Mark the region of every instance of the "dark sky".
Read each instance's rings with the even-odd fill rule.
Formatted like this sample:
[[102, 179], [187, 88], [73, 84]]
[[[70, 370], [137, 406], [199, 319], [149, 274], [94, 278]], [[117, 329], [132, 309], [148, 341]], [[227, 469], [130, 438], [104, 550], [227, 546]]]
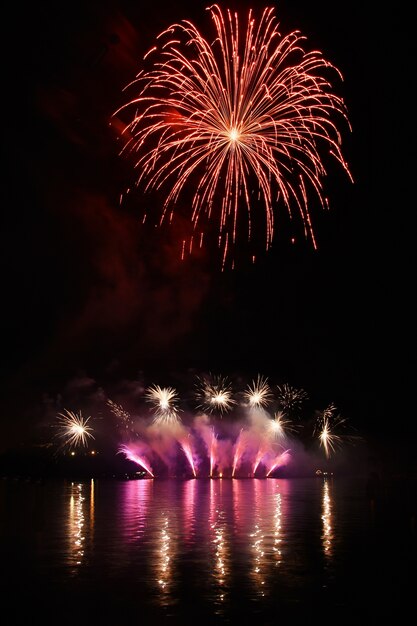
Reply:
[[[355, 181], [353, 186], [339, 168], [330, 167], [327, 185], [331, 211], [314, 213], [318, 251], [301, 239], [290, 245], [285, 218], [272, 250], [254, 264], [221, 273], [218, 252], [210, 248], [180, 263], [177, 244], [189, 226], [180, 222], [174, 229], [143, 229], [133, 199], [120, 206], [119, 198], [132, 174], [129, 164], [119, 157], [115, 130], [108, 125], [112, 114], [123, 101], [122, 87], [140, 70], [142, 56], [160, 32], [171, 23], [188, 17], [203, 28], [209, 25], [204, 2], [113, 1], [105, 2], [43, 2], [11, 9], [3, 25], [3, 77], [2, 294], [2, 416], [5, 440], [24, 437], [38, 418], [42, 398], [61, 393], [72, 379], [86, 377], [111, 386], [118, 379], [133, 379], [141, 371], [150, 382], [174, 385], [186, 371], [209, 371], [229, 376], [261, 374], [305, 388], [320, 408], [331, 401], [366, 434], [391, 440], [387, 423], [394, 418], [405, 436], [412, 431], [414, 416], [413, 380], [410, 369], [415, 360], [414, 305], [415, 193], [411, 191], [415, 95], [410, 38], [405, 37], [403, 25], [411, 18], [391, 6], [391, 14], [376, 11], [365, 3], [294, 0], [276, 3], [282, 31], [301, 29], [313, 49], [317, 48], [342, 71], [344, 81], [339, 90], [347, 105], [353, 132], [342, 129], [345, 155]], [[235, 2], [229, 6], [246, 9], [249, 3]]]

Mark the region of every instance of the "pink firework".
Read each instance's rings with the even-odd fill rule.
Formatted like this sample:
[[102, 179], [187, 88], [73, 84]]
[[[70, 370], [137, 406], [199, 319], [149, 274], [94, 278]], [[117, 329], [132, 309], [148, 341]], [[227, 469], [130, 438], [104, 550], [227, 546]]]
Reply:
[[179, 442], [189, 463], [193, 473], [194, 477], [196, 477], [196, 471], [193, 458], [191, 447], [188, 441], [184, 440], [179, 440]]
[[274, 470], [280, 467], [282, 467], [288, 464], [291, 458], [290, 453], [289, 455], [290, 451], [289, 449], [284, 451], [284, 452], [274, 459], [272, 464], [266, 475], [268, 478]]
[[154, 475], [152, 471], [151, 467], [143, 456], [139, 456], [133, 449], [133, 448], [126, 445], [122, 445], [119, 449], [119, 453], [123, 453], [127, 459], [139, 465], [154, 478]]
[[252, 471], [253, 475], [255, 475], [257, 469], [262, 459], [266, 454], [268, 451], [269, 447], [267, 446], [261, 446], [258, 451], [255, 459]]
[[211, 432], [211, 437], [209, 453], [210, 461], [210, 477], [212, 477], [216, 464], [215, 456], [216, 452], [216, 445], [217, 439], [214, 430], [213, 428]]
[[232, 477], [234, 477], [237, 468], [241, 461], [244, 450], [245, 450], [246, 444], [244, 437], [243, 429], [241, 429], [240, 433], [236, 442], [233, 462]]
[[144, 57], [154, 58], [151, 68], [140, 72], [126, 89], [132, 90], [132, 97], [114, 113], [128, 116], [122, 138], [124, 142], [121, 152], [133, 155], [138, 185], [143, 184], [145, 190], [167, 189], [159, 221], [172, 220], [179, 198], [188, 187], [192, 194], [190, 218], [194, 229], [192, 237], [202, 239], [206, 222], [215, 221], [224, 265], [229, 252], [238, 239], [253, 241], [257, 227], [262, 235], [264, 249], [269, 249], [272, 243], [278, 209], [282, 204], [291, 216], [298, 213], [306, 237], [317, 247], [310, 212], [310, 195], [315, 195], [322, 207], [328, 207], [322, 182], [327, 173], [321, 154], [331, 155], [350, 174], [341, 150], [341, 134], [335, 121], [342, 120], [349, 125], [346, 109], [342, 98], [333, 92], [332, 77], [341, 78], [340, 72], [317, 51], [305, 51], [305, 38], [297, 31], [282, 36], [272, 7], [264, 9], [258, 22], [250, 9], [247, 20], [240, 21], [238, 14], [214, 5], [208, 8], [214, 28], [209, 40], [188, 20], [173, 24], [158, 36], [157, 43]]

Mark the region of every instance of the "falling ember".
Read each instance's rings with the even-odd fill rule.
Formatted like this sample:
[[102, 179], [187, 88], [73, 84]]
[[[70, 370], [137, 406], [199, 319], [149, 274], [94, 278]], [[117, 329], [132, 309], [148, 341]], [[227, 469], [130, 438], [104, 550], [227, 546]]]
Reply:
[[154, 475], [152, 471], [150, 466], [144, 458], [139, 456], [130, 448], [126, 445], [121, 445], [118, 452], [124, 454], [127, 459], [135, 463], [140, 466], [154, 478]]
[[112, 412], [120, 421], [124, 426], [127, 430], [131, 427], [133, 422], [129, 413], [123, 409], [122, 405], [117, 404], [110, 399], [108, 399], [107, 404], [110, 408]]
[[[266, 8], [258, 21], [249, 10], [246, 24], [241, 24], [237, 13], [223, 12], [217, 4], [208, 8], [215, 30], [211, 39], [206, 39], [188, 19], [172, 25], [158, 36], [158, 43], [145, 57], [154, 59], [151, 69], [141, 71], [125, 90], [132, 90], [132, 97], [113, 114], [129, 116], [122, 136], [124, 143], [121, 152], [134, 155], [135, 171], [140, 172], [136, 185], [143, 184], [145, 190], [167, 188], [159, 222], [171, 221], [178, 198], [188, 186], [192, 191], [190, 217], [195, 231], [206, 222], [216, 222], [223, 266], [238, 239], [254, 241], [254, 234], [262, 233], [263, 247], [268, 250], [272, 244], [279, 205], [283, 205], [291, 217], [297, 212], [305, 235], [317, 248], [310, 212], [310, 195], [317, 197], [319, 206], [328, 207], [323, 185], [327, 170], [321, 152], [334, 158], [351, 178], [341, 150], [341, 135], [335, 118], [343, 120], [350, 129], [346, 108], [342, 98], [334, 93], [330, 77], [342, 78], [340, 72], [317, 51], [308, 52], [304, 48], [306, 38], [297, 31], [281, 36], [273, 8]], [[258, 200], [255, 206], [252, 198], [257, 189]], [[245, 215], [245, 225], [240, 226], [240, 215]]]

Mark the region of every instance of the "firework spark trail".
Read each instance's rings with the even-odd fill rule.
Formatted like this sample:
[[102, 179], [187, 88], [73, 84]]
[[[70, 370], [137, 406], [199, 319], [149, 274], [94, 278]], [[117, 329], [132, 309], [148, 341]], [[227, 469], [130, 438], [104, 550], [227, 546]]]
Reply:
[[92, 433], [92, 429], [88, 424], [90, 417], [84, 418], [81, 413], [81, 411], [77, 414], [65, 408], [64, 413], [59, 413], [57, 417], [58, 421], [58, 437], [64, 440], [63, 447], [73, 448], [81, 446], [87, 447], [89, 438], [94, 439]]
[[118, 452], [124, 454], [127, 459], [139, 465], [154, 478], [154, 475], [151, 467], [143, 456], [139, 456], [132, 448], [127, 445], [120, 445]]
[[244, 438], [244, 432], [242, 428], [238, 437], [237, 441], [235, 445], [235, 451], [233, 461], [232, 476], [234, 478], [237, 467], [241, 460], [244, 450], [246, 446], [246, 441]]
[[269, 447], [262, 444], [258, 451], [254, 462], [252, 473], [254, 475], [261, 461], [268, 451]]
[[280, 467], [284, 466], [288, 464], [290, 460], [290, 449], [289, 449], [287, 450], [286, 450], [277, 457], [274, 460], [271, 467], [270, 468], [265, 476], [269, 477], [274, 470]]
[[322, 149], [336, 160], [351, 178], [341, 150], [341, 134], [333, 118], [343, 121], [350, 127], [344, 100], [334, 93], [328, 74], [342, 79], [341, 73], [317, 51], [304, 51], [304, 37], [297, 31], [281, 36], [273, 8], [265, 8], [258, 23], [250, 9], [245, 27], [241, 27], [237, 13], [223, 12], [217, 4], [208, 8], [216, 33], [213, 43], [206, 39], [191, 22], [185, 20], [172, 25], [158, 36], [158, 42], [145, 57], [157, 55], [150, 71], [142, 70], [125, 89], [134, 89], [136, 94], [113, 114], [129, 113], [130, 117], [122, 134], [124, 141], [121, 153], [134, 154], [138, 185], [143, 184], [146, 191], [169, 185], [160, 220], [172, 220], [176, 202], [186, 186], [192, 187], [191, 221], [194, 229], [204, 231], [203, 218], [218, 221], [219, 246], [223, 249], [223, 264], [238, 235], [238, 214], [246, 207], [246, 239], [252, 241], [255, 213], [251, 197], [254, 192], [253, 181], [258, 185], [258, 197], [263, 207], [264, 248], [269, 249], [272, 244], [277, 203], [282, 203], [292, 218], [294, 206], [301, 219], [305, 235], [317, 248], [309, 207], [310, 194], [315, 195], [322, 209], [328, 206], [322, 182], [327, 173], [321, 154]]
[[190, 444], [187, 440], [183, 439], [178, 440], [191, 467], [194, 477], [196, 477], [196, 471]]
[[112, 412], [124, 425], [127, 430], [132, 426], [132, 419], [129, 413], [123, 409], [122, 405], [117, 404], [110, 399], [108, 399], [107, 404]]
[[215, 461], [216, 453], [216, 443], [217, 441], [214, 429], [213, 427], [212, 431], [210, 445], [209, 453], [210, 463], [210, 471], [209, 476], [212, 477], [216, 464], [216, 459]]

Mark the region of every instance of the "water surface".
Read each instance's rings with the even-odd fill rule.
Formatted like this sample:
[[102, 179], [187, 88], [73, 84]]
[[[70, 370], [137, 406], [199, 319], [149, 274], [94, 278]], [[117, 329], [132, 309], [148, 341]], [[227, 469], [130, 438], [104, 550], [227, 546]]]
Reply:
[[370, 500], [364, 480], [315, 477], [306, 479], [108, 480], [28, 482], [5, 480], [0, 484], [2, 569], [5, 580], [3, 590], [5, 604], [12, 612], [4, 624], [32, 624], [40, 617], [43, 624], [136, 624], [279, 624], [283, 619], [296, 623], [310, 623], [312, 617], [322, 623], [350, 624], [388, 623], [388, 615], [396, 613], [396, 624], [415, 590], [415, 519], [404, 504], [405, 493], [394, 499]]

